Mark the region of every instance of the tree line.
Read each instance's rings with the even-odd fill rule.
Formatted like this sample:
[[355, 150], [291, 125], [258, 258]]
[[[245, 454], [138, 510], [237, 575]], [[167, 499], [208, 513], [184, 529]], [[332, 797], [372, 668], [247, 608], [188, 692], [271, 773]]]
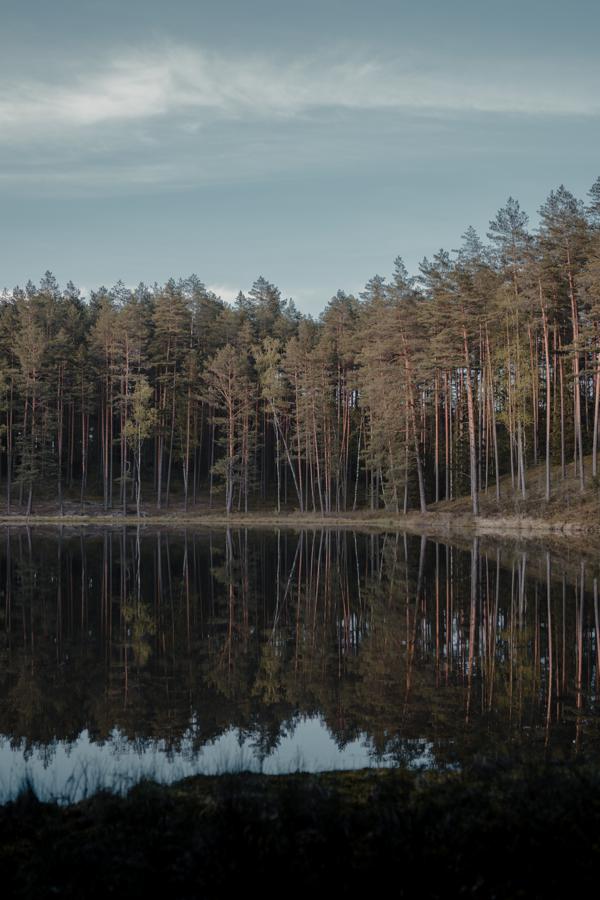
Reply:
[[597, 481], [600, 398], [600, 177], [583, 202], [562, 186], [549, 194], [533, 230], [518, 202], [511, 197], [490, 222], [486, 241], [469, 227], [458, 250], [441, 250], [423, 261], [414, 277], [397, 257], [390, 279], [375, 275], [358, 296], [339, 290], [317, 319], [304, 315], [263, 276], [229, 305], [193, 276], [153, 286], [98, 288], [87, 301], [70, 281], [63, 290], [49, 271], [37, 284], [5, 290], [0, 299], [0, 478], [7, 511], [33, 511], [34, 497], [57, 505], [94, 503], [106, 510], [170, 505], [224, 507], [228, 513], [267, 505], [323, 514], [365, 508], [400, 512], [470, 493], [473, 512], [477, 515], [482, 491], [500, 498], [500, 477], [508, 474], [513, 497], [526, 499], [532, 468], [543, 466], [547, 502], [572, 463], [582, 491]]

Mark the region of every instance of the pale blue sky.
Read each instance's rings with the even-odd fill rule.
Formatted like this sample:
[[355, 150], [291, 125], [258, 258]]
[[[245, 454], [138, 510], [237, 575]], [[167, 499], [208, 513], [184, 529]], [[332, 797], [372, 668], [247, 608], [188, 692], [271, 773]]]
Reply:
[[469, 223], [481, 231], [511, 193], [533, 216], [549, 191], [562, 182], [582, 197], [600, 172], [600, 26], [600, 5], [582, 0], [564, 6], [536, 0], [496, 3], [328, 0], [295, 2], [160, 0], [0, 0], [0, 284], [10, 287], [51, 269], [63, 284], [69, 278], [86, 289], [121, 279], [127, 283], [162, 281], [194, 272], [228, 298], [263, 273], [306, 311], [318, 312], [339, 287], [357, 292], [374, 273], [389, 274], [395, 255], [403, 255], [410, 270], [441, 246], [455, 247]]

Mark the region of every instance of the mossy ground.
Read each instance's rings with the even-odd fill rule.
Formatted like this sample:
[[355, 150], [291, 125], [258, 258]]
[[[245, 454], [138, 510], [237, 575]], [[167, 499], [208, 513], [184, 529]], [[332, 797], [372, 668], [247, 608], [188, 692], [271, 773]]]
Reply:
[[4, 897], [31, 898], [57, 896], [68, 898], [143, 897], [158, 893], [170, 898], [219, 897], [232, 890], [254, 891], [263, 896], [306, 896], [309, 890], [320, 896], [363, 896], [377, 889], [402, 897], [545, 897], [595, 887], [600, 859], [600, 772], [592, 765], [504, 767], [497, 764], [468, 772], [443, 774], [385, 771], [279, 776], [237, 775], [193, 778], [170, 787], [142, 783], [125, 798], [101, 794], [69, 808], [39, 803], [29, 792], [0, 810], [0, 868]]

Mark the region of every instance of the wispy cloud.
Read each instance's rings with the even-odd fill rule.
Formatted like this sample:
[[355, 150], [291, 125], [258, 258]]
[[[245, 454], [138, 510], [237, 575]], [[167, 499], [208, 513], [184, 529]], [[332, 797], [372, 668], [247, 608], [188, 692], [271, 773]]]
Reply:
[[[580, 116], [592, 123], [600, 110], [596, 72], [579, 69], [555, 71], [549, 66], [526, 61], [518, 67], [507, 60], [443, 60], [415, 52], [384, 58], [346, 49], [285, 59], [276, 55], [232, 55], [171, 43], [144, 50], [122, 50], [99, 60], [57, 62], [44, 82], [0, 68], [0, 190], [88, 196], [125, 190], [136, 195], [154, 191], [243, 183], [293, 173], [338, 175], [343, 172], [372, 171], [382, 165], [410, 165], [454, 153], [474, 156], [491, 142], [511, 152], [531, 123], [555, 122], [557, 118]], [[519, 116], [501, 133], [508, 116]]]
[[182, 117], [181, 127], [192, 133], [210, 117], [245, 118], [249, 117], [284, 118], [303, 116], [322, 109], [365, 110], [458, 111], [568, 115], [596, 115], [600, 109], [596, 93], [589, 87], [596, 79], [563, 77], [558, 85], [550, 72], [540, 71], [539, 67], [526, 71], [507, 66], [464, 73], [449, 71], [410, 57], [399, 60], [366, 59], [362, 57], [326, 60], [306, 57], [286, 62], [249, 56], [229, 58], [221, 54], [172, 45], [158, 51], [120, 53], [103, 67], [81, 71], [79, 75], [44, 83], [23, 79], [5, 80], [0, 92], [0, 140], [16, 139], [44, 129], [87, 128], [113, 122], [133, 122], [169, 116]]

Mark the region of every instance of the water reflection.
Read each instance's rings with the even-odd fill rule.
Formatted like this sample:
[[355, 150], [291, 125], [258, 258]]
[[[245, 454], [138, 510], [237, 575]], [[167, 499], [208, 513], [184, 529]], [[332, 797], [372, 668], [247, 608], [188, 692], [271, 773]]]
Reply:
[[[181, 740], [176, 753], [162, 739], [131, 740], [116, 727], [104, 743], [94, 742], [85, 729], [74, 742], [55, 741], [50, 754], [45, 746], [29, 747], [11, 744], [7, 739], [0, 738], [0, 796], [5, 800], [17, 797], [25, 779], [40, 799], [66, 803], [75, 802], [103, 789], [122, 793], [146, 777], [167, 784], [198, 773], [210, 775], [244, 771], [267, 774], [278, 774], [301, 771], [347, 770], [394, 766], [394, 760], [388, 756], [374, 756], [372, 744], [365, 736], [338, 747], [321, 718], [313, 717], [299, 720], [294, 727], [282, 733], [278, 744], [266, 758], [257, 751], [253, 738], [232, 727], [199, 749], [194, 739], [194, 725]], [[414, 765], [430, 766], [434, 761], [425, 742], [415, 747]]]
[[9, 797], [26, 771], [43, 790], [61, 794], [80, 768], [89, 783], [121, 784], [149, 773], [167, 780], [187, 773], [244, 767], [273, 771], [383, 764], [456, 765], [478, 754], [526, 753], [562, 755], [598, 752], [599, 621], [597, 567], [591, 561], [511, 548], [456, 547], [398, 534], [362, 534], [345, 531], [288, 531], [143, 532], [133, 529], [59, 532], [6, 528], [0, 554], [2, 648], [0, 718], [1, 797]]

